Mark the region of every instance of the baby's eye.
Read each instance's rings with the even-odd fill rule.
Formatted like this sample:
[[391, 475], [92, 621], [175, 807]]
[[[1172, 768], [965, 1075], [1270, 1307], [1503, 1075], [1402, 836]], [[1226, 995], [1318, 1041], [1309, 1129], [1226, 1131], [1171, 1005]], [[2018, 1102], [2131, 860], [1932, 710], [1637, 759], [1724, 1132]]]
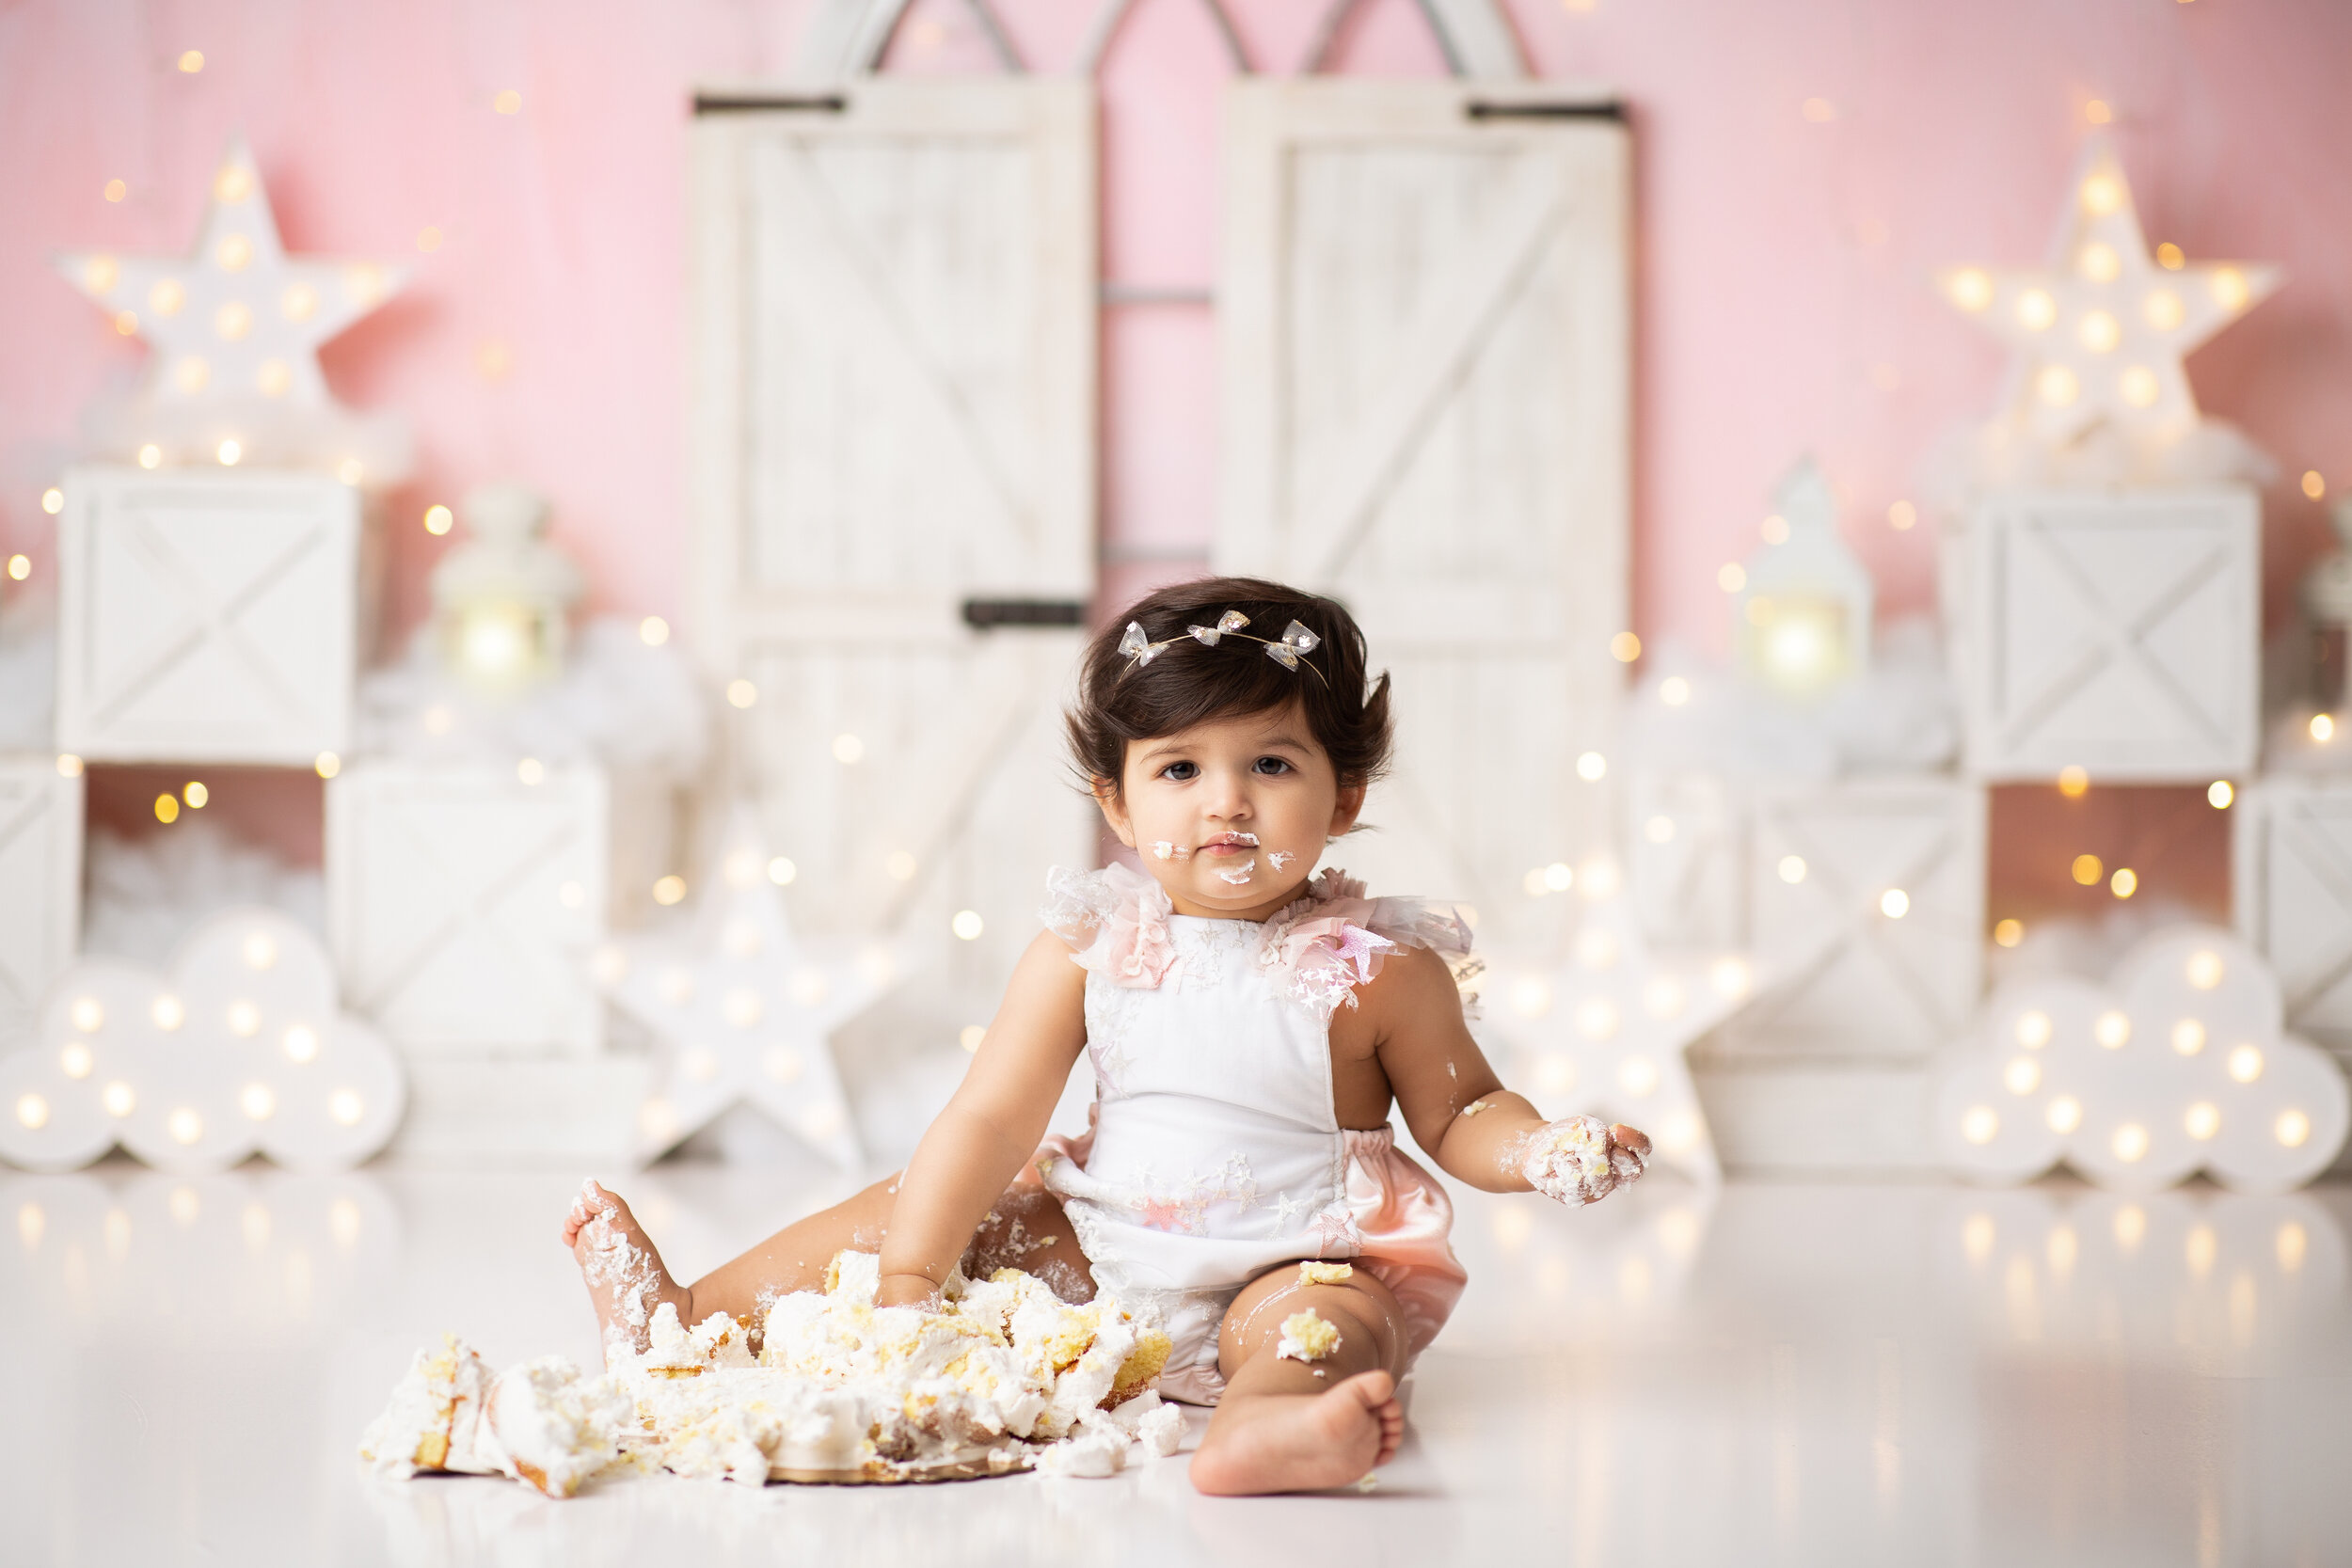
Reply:
[[1293, 770], [1292, 764], [1282, 758], [1268, 755], [1258, 758], [1253, 765], [1253, 771], [1268, 775], [1277, 775]]
[[1198, 764], [1188, 761], [1179, 761], [1168, 765], [1160, 770], [1159, 776], [1174, 782], [1188, 782], [1199, 775]]

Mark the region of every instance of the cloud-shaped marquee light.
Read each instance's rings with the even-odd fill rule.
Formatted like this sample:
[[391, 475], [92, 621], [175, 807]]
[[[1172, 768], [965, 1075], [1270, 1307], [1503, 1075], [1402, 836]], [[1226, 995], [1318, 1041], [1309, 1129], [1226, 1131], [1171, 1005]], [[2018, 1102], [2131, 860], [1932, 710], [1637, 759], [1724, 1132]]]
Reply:
[[2321, 1051], [2283, 1034], [2278, 980], [2256, 953], [2224, 930], [2190, 926], [2161, 930], [2129, 952], [2106, 988], [2069, 976], [2014, 981], [1994, 993], [1966, 1057], [1949, 1067], [1935, 1100], [1933, 1132], [1951, 1168], [1988, 1180], [2026, 1181], [2063, 1160], [2096, 1183], [2121, 1191], [2150, 1191], [2173, 1184], [2202, 1169], [2237, 1191], [2278, 1192], [2304, 1184], [2328, 1167], [2346, 1137], [2348, 1095], [2343, 1074]]
[[404, 1076], [394, 1053], [369, 1025], [341, 1011], [332, 964], [316, 937], [278, 913], [262, 910], [232, 910], [209, 917], [183, 943], [167, 974], [114, 959], [86, 959], [62, 976], [47, 1001], [33, 1045], [0, 1061], [0, 1157], [33, 1169], [61, 1170], [91, 1164], [118, 1143], [151, 1165], [183, 1174], [224, 1169], [259, 1151], [296, 1170], [355, 1165], [385, 1147], [406, 1104]]

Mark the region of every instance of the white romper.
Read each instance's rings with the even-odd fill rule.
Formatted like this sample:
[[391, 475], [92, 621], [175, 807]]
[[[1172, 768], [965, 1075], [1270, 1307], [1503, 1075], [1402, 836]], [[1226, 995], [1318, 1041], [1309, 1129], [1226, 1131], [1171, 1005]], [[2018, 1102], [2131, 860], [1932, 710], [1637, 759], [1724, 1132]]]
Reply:
[[1441, 1186], [1395, 1146], [1391, 1129], [1343, 1130], [1334, 1109], [1328, 1019], [1397, 947], [1428, 946], [1453, 960], [1468, 953], [1469, 929], [1453, 911], [1407, 899], [1369, 899], [1338, 871], [1316, 877], [1303, 897], [1265, 923], [1174, 915], [1167, 892], [1143, 874], [1117, 863], [1095, 873], [1053, 872], [1043, 917], [1087, 971], [1084, 1017], [1098, 1091], [1090, 1132], [1079, 1139], [1050, 1138], [1038, 1162], [1044, 1184], [1060, 1197], [1098, 1282], [1126, 1298], [1155, 1301], [1176, 1345], [1161, 1380], [1167, 1397], [1214, 1404], [1224, 1385], [1217, 1368], [1217, 1329], [1235, 1294], [1261, 1273], [1301, 1259], [1354, 1259], [1394, 1291], [1406, 1314], [1409, 1351], [1416, 1355], [1442, 1326], [1467, 1277], [1446, 1241], [1453, 1212]]

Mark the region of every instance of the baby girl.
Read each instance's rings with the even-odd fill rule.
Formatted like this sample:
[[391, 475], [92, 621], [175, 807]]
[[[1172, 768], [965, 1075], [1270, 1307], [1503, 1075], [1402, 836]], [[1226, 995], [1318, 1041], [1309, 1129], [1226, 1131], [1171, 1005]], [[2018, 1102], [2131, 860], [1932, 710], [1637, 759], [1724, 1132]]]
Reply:
[[[1467, 1030], [1455, 975], [1469, 951], [1468, 928], [1449, 909], [1366, 894], [1337, 870], [1311, 877], [1327, 846], [1350, 831], [1391, 752], [1388, 676], [1370, 679], [1363, 634], [1339, 603], [1261, 580], [1220, 578], [1155, 592], [1087, 649], [1069, 739], [1106, 822], [1145, 868], [1051, 874], [1043, 930], [1022, 958], [965, 1078], [902, 1172], [787, 1228], [689, 1287], [673, 1281], [620, 1198], [593, 1186], [564, 1223], [609, 1335], [670, 1301], [688, 1323], [723, 1310], [752, 1323], [776, 1294], [818, 1288], [836, 1250], [879, 1251], [882, 1305], [929, 1303], [959, 1266], [972, 1277], [1015, 1263], [1078, 1301], [1101, 1286], [1158, 1307], [1175, 1345], [1162, 1376], [1165, 1396], [1216, 1407], [1189, 1473], [1204, 1493], [1260, 1493], [1345, 1485], [1393, 1457], [1403, 1430], [1396, 1383], [1445, 1322], [1467, 1279], [1448, 1243], [1452, 1208], [1441, 1185], [1394, 1144], [1391, 1106], [1442, 1171], [1471, 1187], [1589, 1203], [1641, 1174], [1648, 1138], [1584, 1117], [1551, 1123], [1502, 1085]], [[1098, 1099], [1085, 1137], [1045, 1137], [1046, 1124], [1079, 1052], [1090, 1054]], [[602, 1261], [623, 1242], [645, 1261], [618, 1280]]]

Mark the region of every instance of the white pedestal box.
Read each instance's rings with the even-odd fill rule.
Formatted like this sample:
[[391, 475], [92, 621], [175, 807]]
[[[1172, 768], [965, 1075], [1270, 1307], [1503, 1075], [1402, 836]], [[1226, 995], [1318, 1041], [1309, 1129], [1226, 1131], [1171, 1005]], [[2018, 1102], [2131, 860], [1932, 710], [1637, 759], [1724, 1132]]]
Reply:
[[422, 1164], [633, 1166], [638, 1163], [639, 1114], [652, 1088], [649, 1059], [642, 1055], [612, 1055], [585, 1059], [501, 1059], [410, 1058], [408, 1111], [388, 1151], [392, 1158]]
[[1744, 786], [1710, 769], [1639, 770], [1630, 781], [1629, 887], [1645, 938], [1658, 948], [1720, 951], [1745, 946], [1747, 939], [1747, 800]]
[[2248, 485], [2148, 490], [1994, 493], [1974, 507], [1953, 558], [1961, 564], [1955, 662], [1964, 695], [1966, 771], [1993, 781], [2046, 780], [2075, 765], [2100, 782], [2197, 783], [2251, 772], [2258, 746], [2260, 515], [2258, 497]]
[[2233, 910], [2235, 927], [2274, 967], [2281, 989], [2286, 1030], [2342, 1053], [2352, 1054], [2352, 779], [2274, 777], [2243, 789], [2233, 811]]
[[326, 787], [326, 868], [330, 937], [348, 1004], [367, 1016], [415, 1062], [433, 1057], [594, 1055], [603, 1044], [603, 1004], [587, 974], [588, 951], [603, 933], [607, 897], [608, 794], [600, 769], [524, 763], [518, 768], [368, 763], [348, 767]]
[[54, 755], [0, 755], [0, 1047], [33, 1025], [52, 983], [72, 960], [78, 946], [84, 808], [83, 779], [60, 773]]
[[359, 492], [324, 475], [227, 469], [151, 471], [87, 466], [68, 472], [60, 527], [56, 739], [59, 750], [93, 759], [310, 766], [320, 753], [348, 750], [360, 597], [362, 511]]
[[1983, 787], [1945, 777], [1896, 775], [1757, 786], [1750, 828], [1748, 932], [1760, 994], [1716, 1038], [1724, 1053], [1800, 1061], [1917, 1062], [1942, 1048], [1969, 1025], [1981, 992], [1987, 800]]

